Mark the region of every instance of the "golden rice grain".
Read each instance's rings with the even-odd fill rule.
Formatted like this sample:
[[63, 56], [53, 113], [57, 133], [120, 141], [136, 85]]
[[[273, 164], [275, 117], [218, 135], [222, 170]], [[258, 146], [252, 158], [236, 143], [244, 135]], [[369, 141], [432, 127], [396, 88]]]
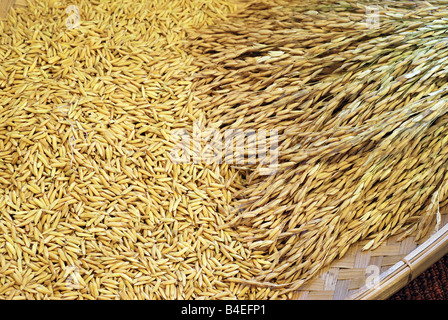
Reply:
[[[447, 119], [445, 74], [448, 69], [448, 50], [443, 45], [446, 21], [438, 17], [447, 11], [442, 3], [388, 2], [388, 11], [381, 16], [380, 29], [367, 29], [364, 20], [367, 1], [226, 1], [174, 0], [136, 1], [81, 0], [74, 3], [39, 0], [10, 12], [7, 20], [0, 23], [0, 299], [292, 299], [302, 285], [361, 240], [366, 240], [364, 250], [376, 248], [390, 236], [415, 234], [419, 239], [440, 224], [440, 208], [448, 203], [446, 188]], [[261, 164], [173, 163], [168, 156], [174, 145], [172, 130], [185, 128], [190, 134], [197, 123], [204, 129], [279, 130], [278, 171], [272, 175]], [[81, 12], [79, 28], [67, 29], [65, 7], [75, 3]]]

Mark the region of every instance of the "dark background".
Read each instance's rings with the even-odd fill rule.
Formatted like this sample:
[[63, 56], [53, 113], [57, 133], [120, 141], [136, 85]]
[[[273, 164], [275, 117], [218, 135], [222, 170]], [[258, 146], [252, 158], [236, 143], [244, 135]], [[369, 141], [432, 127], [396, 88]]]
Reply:
[[446, 255], [402, 289], [392, 296], [391, 296], [389, 300], [448, 300], [448, 255]]

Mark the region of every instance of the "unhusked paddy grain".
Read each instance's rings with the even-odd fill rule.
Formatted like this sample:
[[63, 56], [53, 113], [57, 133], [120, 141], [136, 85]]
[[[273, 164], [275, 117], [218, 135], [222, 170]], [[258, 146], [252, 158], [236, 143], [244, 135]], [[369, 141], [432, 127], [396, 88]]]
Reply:
[[[335, 1], [199, 1], [63, 1], [41, 0], [30, 2], [28, 9], [13, 10], [6, 21], [0, 21], [0, 299], [294, 299], [298, 288], [363, 239], [366, 250], [375, 248], [393, 235], [416, 235], [419, 240], [440, 224], [440, 208], [447, 204], [446, 128], [446, 77], [448, 50], [444, 47], [446, 21], [438, 17], [446, 11], [446, 2], [383, 2], [388, 8], [381, 17], [379, 28], [368, 29], [365, 21], [366, 7], [373, 2]], [[170, 134], [181, 128], [192, 134], [195, 129], [238, 129], [255, 132], [278, 130], [278, 166], [275, 174], [265, 175], [261, 163], [174, 163], [169, 156], [176, 142]], [[67, 5], [76, 5], [80, 12], [80, 27], [67, 29]]]
[[[0, 297], [7, 299], [181, 299], [212, 297], [219, 293], [219, 299], [242, 297], [239, 289], [225, 279], [251, 268], [237, 261], [250, 258], [250, 251], [218, 225], [224, 224], [224, 210], [216, 210], [230, 202], [225, 182], [234, 170], [221, 172], [218, 165], [173, 164], [167, 156], [172, 147], [171, 130], [184, 127], [199, 117], [199, 112], [191, 109], [193, 77], [198, 68], [183, 47], [187, 29], [204, 26], [234, 10], [233, 4], [218, 0], [201, 7], [201, 1], [145, 1], [141, 2], [85, 1], [74, 3], [50, 1], [31, 2], [28, 8], [11, 12], [7, 21], [1, 21], [0, 54], [0, 146], [1, 150], [0, 235]], [[70, 3], [79, 7], [81, 20], [79, 28], [67, 30], [65, 10]]]

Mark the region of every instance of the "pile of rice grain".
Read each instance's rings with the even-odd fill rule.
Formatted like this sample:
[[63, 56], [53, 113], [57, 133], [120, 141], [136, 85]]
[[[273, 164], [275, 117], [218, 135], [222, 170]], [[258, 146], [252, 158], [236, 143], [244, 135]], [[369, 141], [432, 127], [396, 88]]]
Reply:
[[[366, 1], [229, 1], [219, 0], [63, 1], [37, 0], [24, 9], [13, 10], [0, 27], [0, 299], [293, 299], [299, 296], [297, 289], [357, 242], [368, 239], [365, 249], [373, 249], [393, 234], [424, 236], [437, 225], [440, 207], [446, 204], [447, 147], [446, 76], [448, 69], [446, 39], [446, 2], [383, 2], [379, 28], [366, 28]], [[257, 165], [238, 166], [226, 163], [173, 163], [169, 154], [176, 142], [171, 135], [174, 130], [185, 129], [191, 133], [194, 122], [208, 128], [253, 130], [274, 129], [279, 131], [279, 166], [275, 175], [260, 175]], [[67, 29], [68, 5], [79, 6], [80, 27]]]
[[[187, 28], [205, 26], [235, 9], [232, 4], [221, 1], [130, 1], [38, 1], [30, 3], [29, 8], [12, 11], [7, 21], [0, 24], [0, 297], [4, 299], [135, 299], [267, 298], [270, 291], [244, 287], [227, 281], [230, 277], [253, 277], [252, 269], [262, 259], [229, 234], [228, 230], [220, 228], [226, 216], [217, 209], [229, 203], [232, 186], [225, 187], [233, 172], [215, 165], [175, 164], [168, 157], [173, 144], [169, 133], [174, 129], [187, 126], [202, 115], [192, 107], [193, 75], [200, 69], [191, 63], [193, 58], [183, 49]], [[66, 27], [66, 7], [77, 4], [81, 15], [80, 27], [71, 30]]]

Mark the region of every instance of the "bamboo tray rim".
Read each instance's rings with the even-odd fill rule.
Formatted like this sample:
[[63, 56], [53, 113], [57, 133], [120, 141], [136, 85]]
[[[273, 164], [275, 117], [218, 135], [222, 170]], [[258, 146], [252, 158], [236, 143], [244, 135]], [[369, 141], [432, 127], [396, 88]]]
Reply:
[[404, 287], [444, 256], [448, 253], [448, 223], [447, 223], [420, 245], [386, 271], [380, 274], [378, 282], [372, 287], [363, 286], [346, 298], [348, 300], [385, 300]]

